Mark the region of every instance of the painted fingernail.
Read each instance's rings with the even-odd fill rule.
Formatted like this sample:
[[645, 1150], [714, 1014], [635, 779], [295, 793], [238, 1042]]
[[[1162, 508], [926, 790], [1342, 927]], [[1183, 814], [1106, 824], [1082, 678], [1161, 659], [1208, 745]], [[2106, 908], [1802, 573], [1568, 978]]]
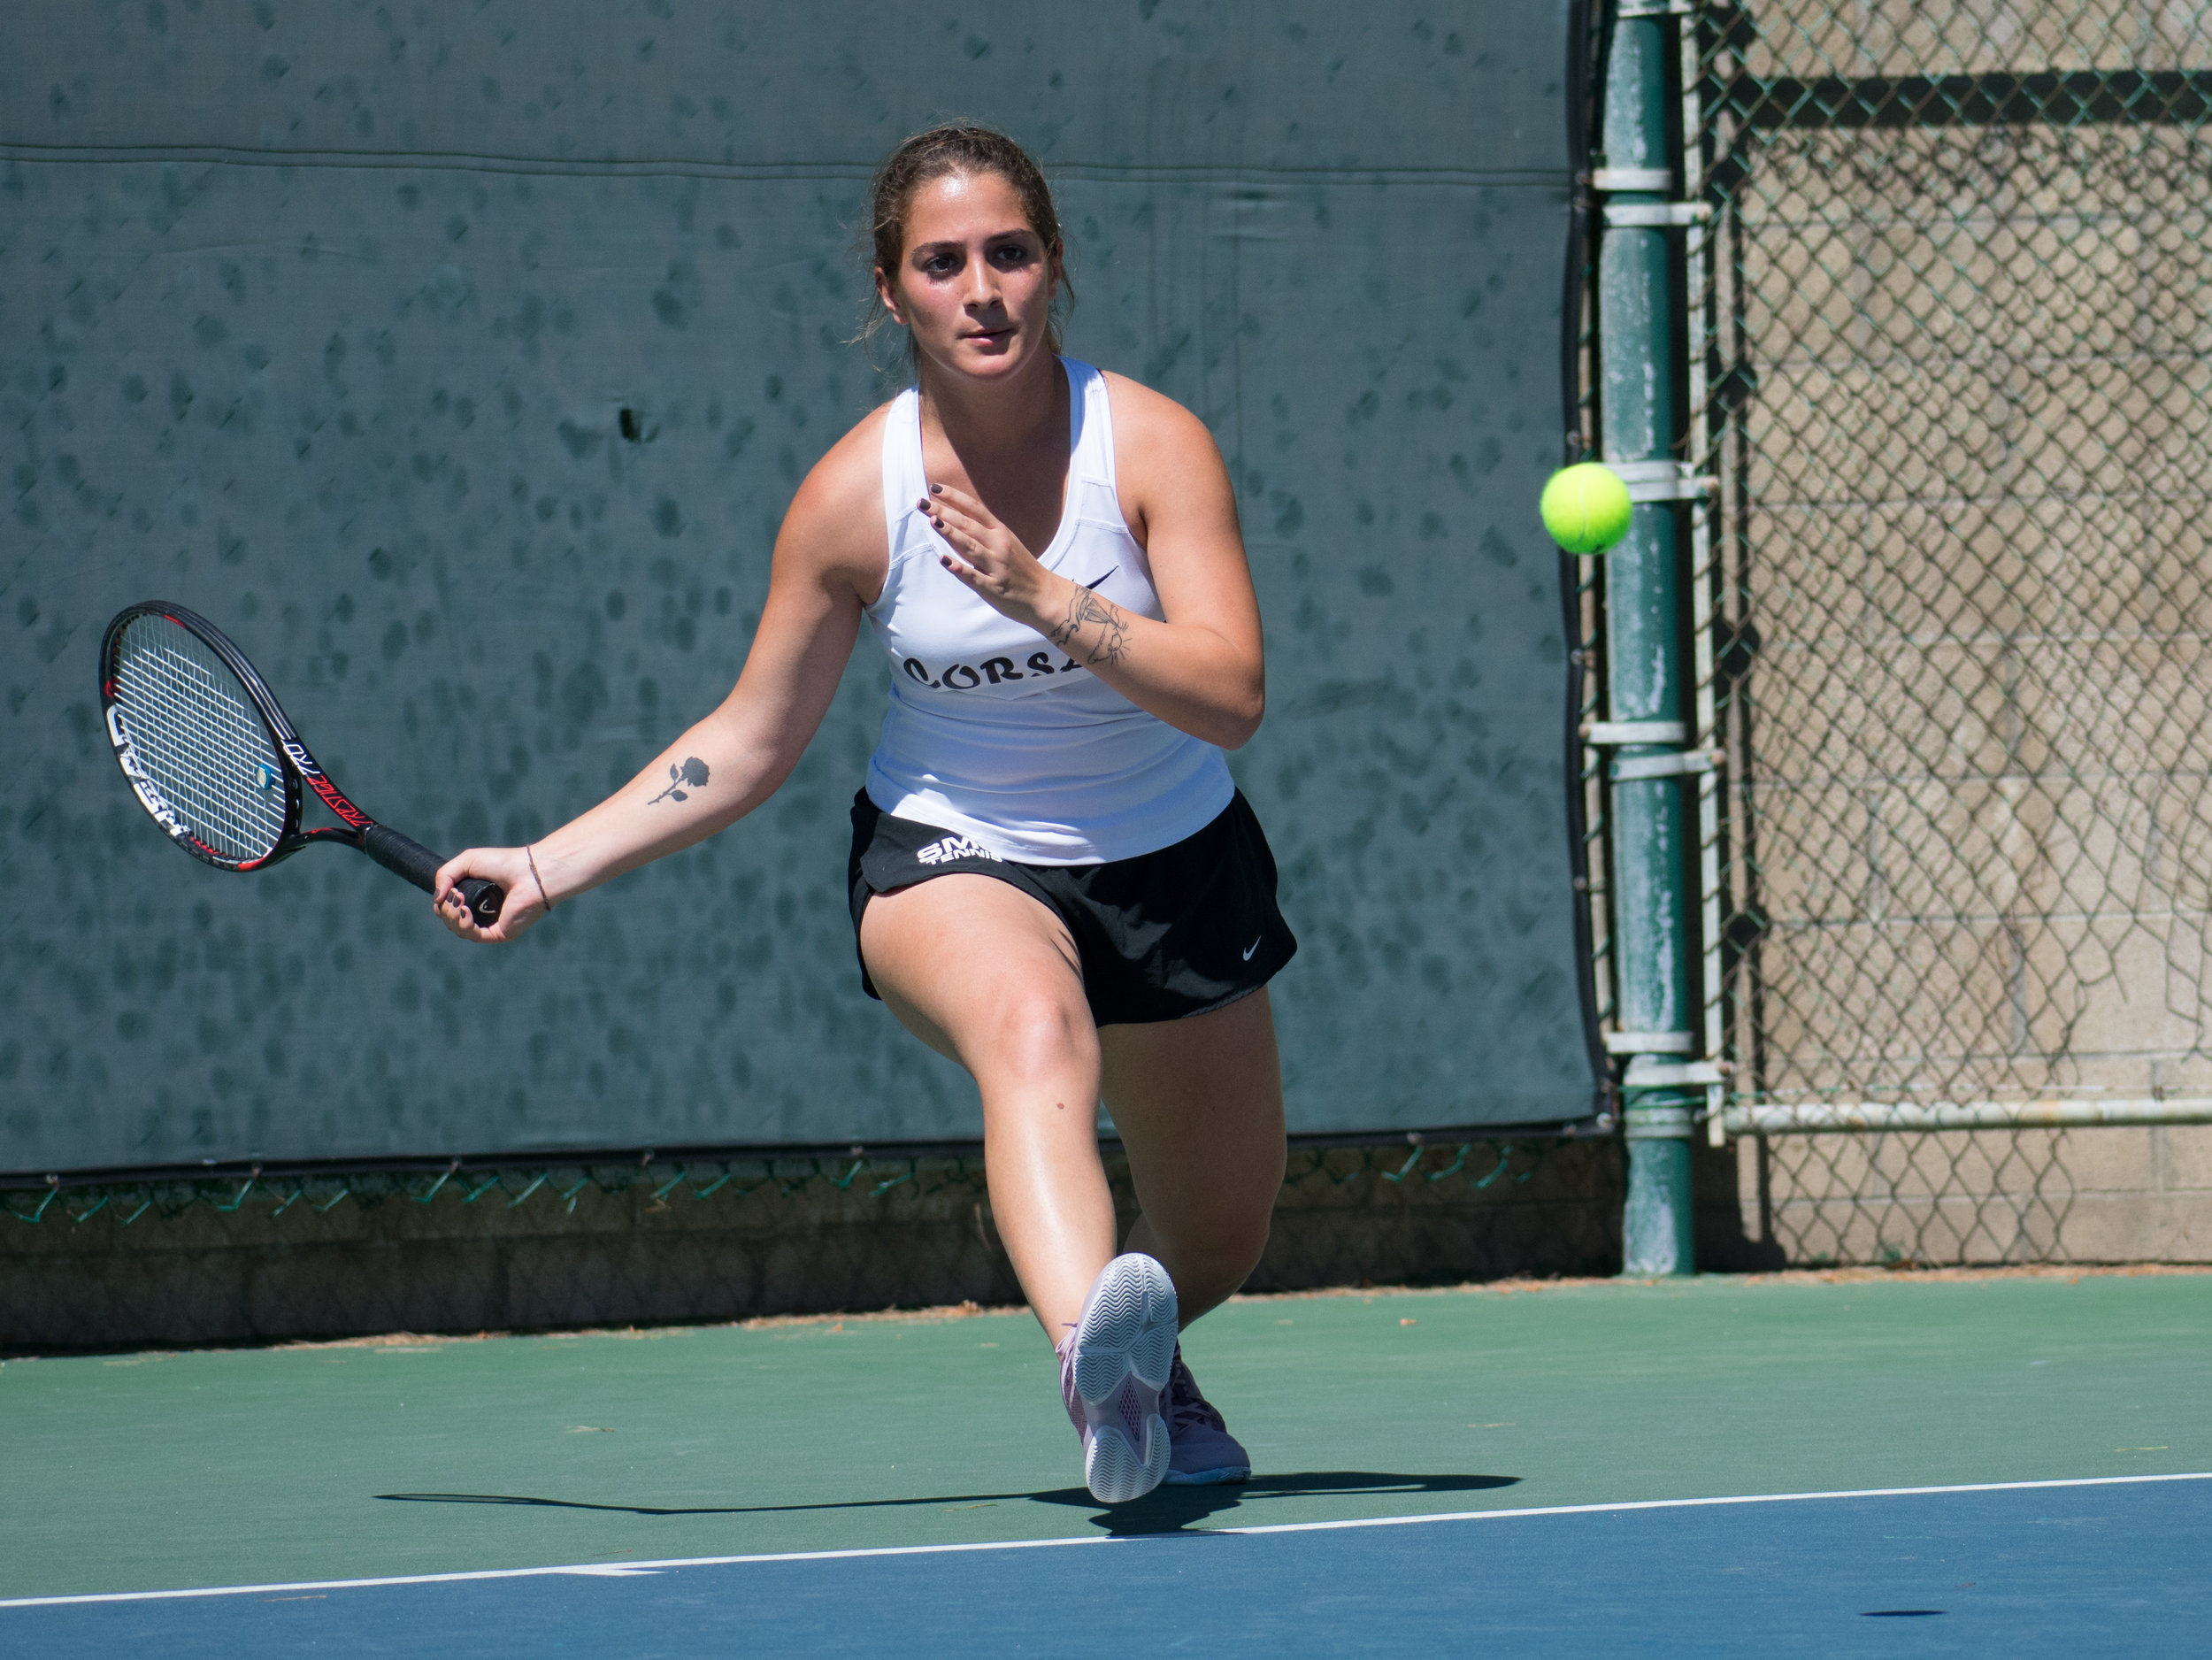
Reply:
[[932, 484], [930, 489], [933, 496], [941, 494], [943, 487], [939, 484]]

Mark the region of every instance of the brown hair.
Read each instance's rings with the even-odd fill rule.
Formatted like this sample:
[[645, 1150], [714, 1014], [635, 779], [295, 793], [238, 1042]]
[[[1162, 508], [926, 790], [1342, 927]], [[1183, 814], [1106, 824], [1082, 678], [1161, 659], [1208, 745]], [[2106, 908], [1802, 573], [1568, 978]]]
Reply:
[[[1025, 218], [1057, 268], [1058, 281], [1047, 326], [1047, 345], [1056, 354], [1059, 351], [1063, 297], [1071, 309], [1075, 296], [1064, 272], [1062, 233], [1049, 188], [1039, 165], [1018, 142], [995, 130], [971, 123], [951, 121], [912, 135], [897, 147], [876, 171], [870, 188], [868, 257], [895, 283], [903, 258], [907, 219], [914, 196], [926, 184], [949, 174], [995, 173], [1005, 180], [1018, 196]], [[893, 322], [873, 287], [872, 269], [869, 309], [856, 340], [865, 349]], [[913, 368], [911, 336], [902, 341], [904, 367]]]

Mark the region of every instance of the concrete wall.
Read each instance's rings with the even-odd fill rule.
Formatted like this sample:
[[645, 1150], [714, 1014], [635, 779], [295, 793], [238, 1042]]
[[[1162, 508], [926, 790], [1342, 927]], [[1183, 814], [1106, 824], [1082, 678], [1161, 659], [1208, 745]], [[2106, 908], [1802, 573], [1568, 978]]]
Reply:
[[1910, 1262], [1924, 1264], [2212, 1261], [2212, 1125], [2073, 1130], [1744, 1138], [1732, 1149], [1738, 1214], [1743, 1239], [1754, 1249], [1792, 1265]]
[[[2212, 236], [2205, 209], [2206, 129], [2143, 115], [1974, 127], [1939, 119], [1855, 131], [1793, 116], [1717, 135], [1724, 150], [1715, 350], [1724, 361], [1718, 588], [1728, 634], [1722, 727], [1732, 757], [1724, 880], [1736, 1087], [1764, 1101], [1944, 1101], [2212, 1095]], [[1746, 1214], [1795, 1260], [2192, 1259], [2212, 1249], [2205, 1129], [1781, 1140], [1739, 1146]], [[1931, 76], [2202, 65], [2212, 42], [2205, 12], [2111, 0], [2079, 6], [1778, 0], [1752, 9], [1740, 66], [1752, 76]]]
[[[0, 1348], [126, 1347], [418, 1330], [453, 1331], [661, 1322], [1021, 1300], [993, 1225], [979, 1160], [873, 1169], [845, 1184], [786, 1165], [780, 1180], [745, 1177], [699, 1199], [713, 1172], [680, 1181], [673, 1167], [609, 1172], [577, 1189], [572, 1208], [559, 1195], [583, 1174], [569, 1172], [518, 1202], [520, 1179], [469, 1198], [474, 1179], [450, 1181], [426, 1203], [396, 1191], [317, 1209], [326, 1192], [279, 1210], [284, 1185], [258, 1189], [234, 1211], [199, 1203], [171, 1217], [117, 1203], [78, 1224], [63, 1201], [35, 1226], [0, 1218]], [[1615, 1272], [1618, 1265], [1619, 1149], [1610, 1142], [1517, 1143], [1501, 1170], [1497, 1149], [1478, 1144], [1455, 1170], [1455, 1149], [1391, 1148], [1294, 1153], [1267, 1255], [1249, 1284], [1256, 1290]], [[1108, 1162], [1125, 1224], [1135, 1212], [1124, 1164]]]

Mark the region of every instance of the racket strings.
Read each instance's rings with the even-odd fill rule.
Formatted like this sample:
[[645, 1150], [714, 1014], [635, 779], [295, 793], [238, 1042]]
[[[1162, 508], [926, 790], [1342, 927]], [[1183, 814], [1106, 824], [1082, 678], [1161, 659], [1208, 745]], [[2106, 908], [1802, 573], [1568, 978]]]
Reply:
[[264, 786], [280, 790], [280, 773], [268, 743], [255, 732], [240, 732], [228, 718], [219, 688], [211, 690], [186, 667], [169, 662], [156, 667], [142, 663], [136, 673], [119, 671], [119, 688], [124, 695], [125, 719], [141, 761], [166, 800], [222, 855], [243, 861], [262, 856], [273, 849], [284, 826], [283, 796], [265, 793]]
[[142, 764], [172, 806], [183, 809], [193, 824], [225, 856], [248, 859], [270, 850], [283, 827], [281, 796], [272, 800], [261, 791], [280, 779], [265, 744], [255, 746], [259, 754], [243, 749], [238, 733], [210, 717], [204, 704], [188, 700], [192, 694], [205, 697], [205, 688], [186, 682], [187, 696], [178, 696], [173, 676], [167, 685], [141, 673], [126, 681], [126, 719]]
[[276, 847], [287, 826], [283, 765], [257, 711], [242, 695], [230, 669], [194, 635], [165, 619], [150, 619], [127, 631], [117, 656], [117, 699], [137, 758], [163, 797], [196, 834], [223, 857], [243, 863], [264, 857]]
[[256, 731], [236, 717], [236, 708], [188, 662], [145, 658], [120, 677], [127, 699], [127, 719], [136, 717], [133, 734], [154, 777], [191, 808], [211, 831], [235, 845], [223, 853], [265, 847], [283, 826], [283, 809], [266, 791], [278, 778], [273, 753]]

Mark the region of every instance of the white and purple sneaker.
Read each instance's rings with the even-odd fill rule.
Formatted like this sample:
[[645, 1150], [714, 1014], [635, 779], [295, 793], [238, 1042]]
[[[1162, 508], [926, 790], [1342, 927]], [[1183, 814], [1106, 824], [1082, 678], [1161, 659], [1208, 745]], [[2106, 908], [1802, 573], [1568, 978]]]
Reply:
[[1227, 1431], [1221, 1413], [1204, 1399], [1180, 1354], [1179, 1343], [1172, 1359], [1164, 1413], [1172, 1445], [1169, 1466], [1163, 1479], [1166, 1484], [1200, 1486], [1244, 1482], [1250, 1478], [1250, 1459], [1245, 1449]]
[[1117, 1257], [1102, 1271], [1087, 1297], [1075, 1328], [1059, 1346], [1064, 1403], [1082, 1439], [1087, 1488], [1100, 1502], [1116, 1505], [1152, 1492], [1169, 1470], [1172, 1442], [1161, 1407], [1176, 1354], [1179, 1323], [1175, 1287], [1163, 1266], [1149, 1256], [1132, 1252]]

